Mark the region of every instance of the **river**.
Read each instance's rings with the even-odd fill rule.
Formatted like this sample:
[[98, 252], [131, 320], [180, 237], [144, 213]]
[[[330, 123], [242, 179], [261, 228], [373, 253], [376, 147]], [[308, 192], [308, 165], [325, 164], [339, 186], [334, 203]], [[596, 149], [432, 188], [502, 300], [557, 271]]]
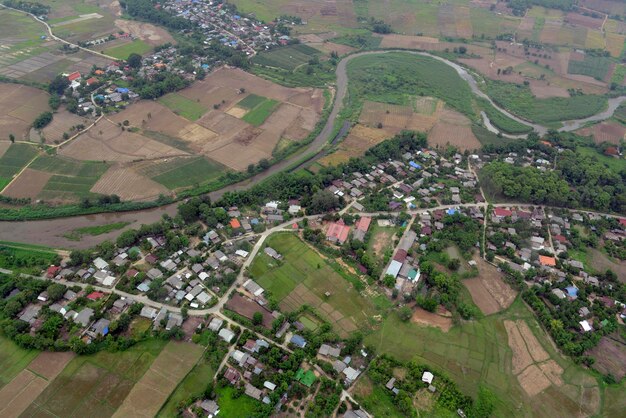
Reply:
[[[8, 241], [29, 243], [71, 249], [91, 247], [105, 240], [115, 239], [122, 231], [158, 221], [164, 214], [175, 215], [177, 203], [140, 211], [96, 214], [47, 220], [12, 222], [0, 221], [0, 241]], [[336, 88], [333, 107], [326, 123], [314, 140], [302, 151], [273, 165], [267, 170], [241, 182], [230, 185], [208, 194], [213, 201], [217, 201], [227, 192], [244, 190], [276, 173], [287, 169], [298, 161], [305, 155], [321, 155], [322, 150], [327, 143], [334, 129], [335, 120], [343, 108], [348, 86], [347, 64], [355, 58], [368, 55], [398, 52], [428, 57], [438, 60], [455, 69], [461, 78], [467, 82], [475, 95], [489, 101], [495, 108], [511, 119], [531, 127], [541, 135], [547, 132], [548, 128], [521, 119], [495, 104], [478, 86], [478, 82], [470, 72], [460, 65], [444, 58], [424, 52], [399, 50], [388, 50], [386, 51], [369, 51], [356, 53], [343, 58], [338, 64], [336, 70]], [[620, 97], [609, 99], [607, 109], [591, 117], [564, 122], [564, 126], [558, 131], [572, 131], [578, 129], [588, 122], [600, 121], [611, 117], [620, 104], [626, 100], [626, 95]], [[109, 224], [115, 222], [126, 222], [130, 224], [125, 228], [105, 234], [94, 236], [85, 235], [79, 242], [69, 239], [63, 236], [77, 228]], [[499, 133], [483, 113], [483, 122], [491, 132]], [[523, 138], [524, 136], [504, 135], [513, 138]]]

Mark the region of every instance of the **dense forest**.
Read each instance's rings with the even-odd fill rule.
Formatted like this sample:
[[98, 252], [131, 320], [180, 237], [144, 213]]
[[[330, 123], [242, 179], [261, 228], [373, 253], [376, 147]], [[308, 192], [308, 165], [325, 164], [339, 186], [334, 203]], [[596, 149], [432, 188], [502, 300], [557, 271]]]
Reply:
[[15, 0], [5, 0], [2, 2], [5, 6], [31, 13], [38, 16], [41, 15], [47, 15], [50, 11], [50, 6], [39, 3]]

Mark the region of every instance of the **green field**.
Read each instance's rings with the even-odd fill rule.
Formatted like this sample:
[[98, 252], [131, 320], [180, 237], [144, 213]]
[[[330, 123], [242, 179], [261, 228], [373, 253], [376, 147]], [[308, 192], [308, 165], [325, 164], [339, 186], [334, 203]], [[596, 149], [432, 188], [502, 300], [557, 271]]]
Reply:
[[256, 409], [260, 404], [258, 401], [248, 396], [244, 395], [237, 397], [232, 397], [235, 390], [232, 386], [228, 386], [216, 389], [218, 403], [220, 408], [219, 417], [222, 418], [230, 418], [253, 417]]
[[121, 404], [132, 388], [150, 367], [152, 363], [167, 343], [167, 341], [156, 339], [150, 339], [136, 345], [125, 351], [115, 353], [103, 351], [91, 356], [82, 356], [74, 358], [61, 373], [39, 396], [25, 411], [23, 416], [71, 416], [98, 417], [111, 416]]
[[118, 46], [113, 47], [111, 48], [105, 49], [104, 53], [111, 56], [121, 59], [127, 59], [131, 53], [135, 53], [141, 55], [147, 54], [148, 52], [152, 51], [152, 47], [150, 45], [139, 39], [136, 39], [131, 42]]
[[91, 189], [98, 180], [106, 171], [109, 167], [107, 163], [91, 161], [80, 162], [55, 156], [42, 156], [33, 162], [33, 168], [54, 174], [46, 184], [43, 190], [38, 197], [44, 200], [68, 200], [72, 201], [86, 197], [92, 197], [94, 194], [90, 192]]
[[59, 261], [59, 257], [53, 249], [47, 247], [25, 244], [0, 241], [0, 268], [21, 272], [37, 274], [42, 270]]
[[226, 168], [220, 164], [214, 161], [208, 160], [202, 157], [195, 157], [191, 158], [177, 158], [153, 164], [141, 170], [143, 174], [163, 185], [171, 190], [207, 183], [218, 178], [221, 174], [225, 172]]
[[387, 53], [378, 55], [369, 55], [355, 58], [349, 62], [347, 68], [349, 79], [349, 95], [351, 100], [355, 98], [400, 105], [409, 105], [416, 95], [430, 96], [442, 99], [450, 106], [463, 113], [468, 114], [472, 113], [472, 94], [469, 86], [457, 73], [453, 68], [435, 59], [404, 53]]
[[568, 98], [558, 98], [538, 99], [534, 97], [529, 87], [512, 83], [487, 80], [487, 93], [494, 102], [520, 117], [533, 122], [544, 124], [549, 124], [561, 121], [583, 118], [593, 115], [603, 110], [607, 105], [606, 97], [595, 95], [579, 95]]
[[0, 336], [0, 388], [1, 388], [11, 381], [17, 374], [27, 367], [30, 362], [40, 353], [35, 350], [26, 350], [21, 348], [4, 336]]
[[528, 133], [532, 131], [531, 127], [518, 122], [506, 116], [491, 105], [487, 100], [479, 99], [482, 109], [484, 110], [492, 124], [502, 132], [515, 135]]
[[518, 140], [504, 137], [499, 137], [482, 126], [473, 124], [471, 129], [474, 134], [481, 144], [482, 146], [489, 145], [501, 145], [513, 142]]
[[321, 51], [304, 44], [297, 44], [278, 48], [265, 52], [261, 52], [253, 58], [253, 63], [265, 66], [281, 68], [287, 70], [292, 71], [299, 66], [308, 63], [312, 57], [321, 55]]
[[568, 66], [568, 73], [573, 74], [587, 75], [601, 81], [604, 81], [610, 68], [612, 61], [606, 57], [596, 57], [586, 54], [583, 61], [570, 60]]
[[[329, 305], [344, 317], [353, 319], [359, 327], [367, 325], [376, 311], [375, 307], [371, 299], [362, 296], [350, 283], [356, 279], [342, 267], [332, 265], [296, 236], [289, 233], [272, 234], [266, 241], [268, 245], [284, 256], [280, 263], [261, 252], [250, 265], [250, 275], [261, 286], [271, 293], [273, 297], [290, 311], [289, 307], [298, 308], [291, 300], [292, 292], [298, 285], [302, 285], [308, 293]], [[337, 322], [329, 317], [327, 312], [318, 312], [332, 323]], [[330, 297], [325, 296], [326, 291], [331, 293]]]
[[158, 413], [157, 417], [161, 417], [166, 418], [176, 416], [179, 403], [193, 396], [198, 396], [203, 393], [207, 385], [213, 378], [215, 371], [206, 361], [201, 360], [178, 385], [165, 404]]
[[176, 93], [170, 93], [160, 98], [159, 102], [166, 106], [176, 114], [181, 116], [191, 121], [194, 121], [202, 117], [209, 110], [201, 104]]
[[[495, 393], [499, 400], [497, 412], [493, 416], [572, 416], [578, 411], [581, 392], [580, 387], [599, 388], [595, 377], [557, 352], [549, 338], [541, 328], [530, 311], [519, 297], [509, 309], [501, 313], [455, 326], [447, 334], [436, 328], [419, 326], [410, 322], [401, 322], [396, 315], [389, 315], [378, 329], [365, 337], [365, 343], [374, 346], [379, 353], [388, 353], [402, 360], [417, 360], [445, 373], [453, 379], [465, 393], [475, 396], [479, 382]], [[522, 390], [511, 370], [511, 350], [508, 345], [508, 338], [502, 323], [504, 319], [525, 320], [542, 346], [564, 370], [562, 377], [566, 384], [561, 387], [553, 387], [530, 400]]]
[[267, 100], [267, 98], [253, 94], [250, 94], [237, 103], [237, 106], [247, 109], [252, 109], [259, 105], [265, 101]]
[[0, 39], [12, 41], [2, 43], [2, 53], [0, 56], [0, 68], [22, 61], [35, 55], [43, 52], [59, 46], [57, 45], [51, 47], [41, 45], [48, 41], [40, 37], [47, 34], [44, 26], [25, 14], [4, 9], [0, 9]]
[[262, 125], [265, 121], [276, 109], [280, 104], [280, 102], [275, 100], [270, 99], [266, 99], [257, 105], [246, 113], [241, 119], [249, 123], [254, 126], [258, 126]]
[[37, 151], [35, 147], [27, 144], [12, 144], [0, 159], [0, 191], [12, 180], [13, 176], [19, 172], [23, 168], [37, 155]]

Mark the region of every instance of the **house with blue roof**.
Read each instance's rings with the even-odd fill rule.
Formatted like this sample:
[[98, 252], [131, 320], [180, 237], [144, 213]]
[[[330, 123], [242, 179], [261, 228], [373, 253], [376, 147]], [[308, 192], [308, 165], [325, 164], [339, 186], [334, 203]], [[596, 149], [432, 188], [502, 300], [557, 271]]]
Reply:
[[290, 342], [300, 348], [304, 348], [305, 347], [307, 343], [305, 339], [302, 336], [295, 334], [291, 337]]
[[572, 299], [576, 299], [578, 294], [578, 289], [574, 286], [569, 286], [565, 288], [565, 290], [570, 298]]
[[421, 165], [413, 161], [411, 161], [410, 160], [409, 165], [412, 167], [416, 169], [421, 169], [422, 167]]
[[449, 208], [451, 209], [448, 209], [446, 213], [449, 215], [453, 215], [459, 212], [458, 209], [454, 208]]
[[117, 92], [122, 94], [129, 93], [130, 90], [127, 88], [120, 87], [116, 89], [116, 93]]

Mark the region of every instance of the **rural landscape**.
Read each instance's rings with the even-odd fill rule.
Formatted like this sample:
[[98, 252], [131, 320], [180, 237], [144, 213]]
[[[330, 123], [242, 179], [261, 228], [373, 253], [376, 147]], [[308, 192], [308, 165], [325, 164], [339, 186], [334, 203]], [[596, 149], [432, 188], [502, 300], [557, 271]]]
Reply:
[[613, 0], [0, 0], [0, 366], [0, 415], [8, 417], [461, 417], [624, 417], [626, 403], [626, 2]]

